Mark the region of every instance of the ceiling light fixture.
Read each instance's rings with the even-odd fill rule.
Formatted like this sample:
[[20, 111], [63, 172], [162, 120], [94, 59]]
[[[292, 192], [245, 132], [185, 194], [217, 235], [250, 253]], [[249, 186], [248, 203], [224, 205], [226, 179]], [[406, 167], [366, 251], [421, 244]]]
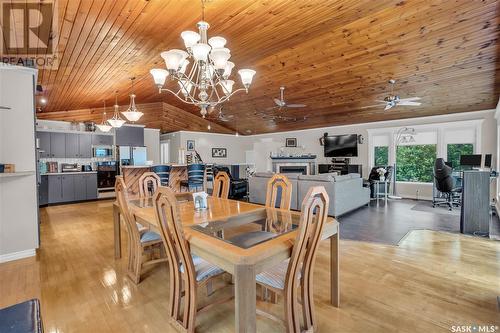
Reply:
[[[207, 32], [210, 26], [204, 19], [205, 0], [201, 0], [202, 4], [202, 20], [196, 24], [200, 33], [192, 31], [185, 31], [181, 33], [187, 51], [176, 49], [169, 50], [161, 53], [161, 57], [165, 59], [166, 69], [151, 68], [150, 72], [160, 93], [166, 91], [171, 93], [185, 103], [198, 106], [204, 119], [206, 114], [216, 106], [225, 102], [233, 95], [238, 92], [243, 91], [247, 93], [256, 72], [251, 69], [239, 69], [239, 73], [243, 87], [233, 91], [234, 80], [228, 80], [235, 63], [228, 61], [231, 56], [230, 50], [225, 47], [226, 39], [218, 36], [208, 39]], [[178, 83], [179, 89], [172, 90], [164, 87], [167, 76]], [[187, 69], [192, 60], [192, 64], [189, 70]]]
[[107, 124], [106, 117], [106, 102], [104, 99], [103, 115], [101, 124], [96, 125], [96, 126], [101, 132], [105, 132], [105, 133], [110, 131], [112, 127], [111, 125]]
[[130, 99], [130, 103], [129, 107], [126, 111], [121, 113], [126, 117], [126, 119], [132, 122], [135, 122], [139, 120], [143, 115], [143, 113], [139, 111], [138, 110], [135, 103], [135, 98], [136, 96], [133, 91], [134, 91], [134, 83], [135, 77], [131, 78], [131, 86], [132, 86], [131, 90]]
[[115, 97], [114, 114], [112, 118], [107, 120], [110, 125], [115, 128], [119, 128], [124, 124], [127, 122], [121, 118], [120, 115], [119, 110], [119, 106], [117, 100], [117, 90], [115, 93]]

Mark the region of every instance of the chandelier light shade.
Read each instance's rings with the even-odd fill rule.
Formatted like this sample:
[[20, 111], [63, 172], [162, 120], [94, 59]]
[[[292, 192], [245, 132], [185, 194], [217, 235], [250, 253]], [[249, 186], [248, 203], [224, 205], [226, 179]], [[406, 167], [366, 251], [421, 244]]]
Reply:
[[105, 133], [109, 132], [112, 128], [113, 127], [106, 123], [106, 104], [104, 100], [103, 114], [102, 123], [95, 126], [102, 132], [106, 132]]
[[176, 49], [160, 53], [162, 57], [165, 61], [166, 66], [169, 71], [174, 73], [177, 72], [180, 66], [187, 57], [188, 53], [182, 50], [181, 50]]
[[143, 115], [143, 113], [138, 110], [135, 103], [135, 99], [136, 95], [133, 92], [133, 87], [135, 78], [131, 78], [132, 84], [132, 92], [130, 96], [130, 104], [128, 109], [124, 112], [122, 112], [126, 119], [132, 122], [135, 122], [139, 120]]
[[[229, 60], [232, 52], [226, 46], [227, 42], [225, 38], [218, 36], [208, 38], [208, 30], [210, 26], [204, 19], [204, 1], [202, 0], [202, 21], [197, 23], [198, 32], [190, 31], [184, 31], [180, 34], [187, 51], [176, 49], [162, 52], [161, 56], [165, 61], [166, 69], [154, 69], [150, 70], [153, 79], [160, 92], [169, 92], [185, 103], [199, 107], [201, 115], [205, 117], [209, 110], [213, 110], [216, 106], [225, 102], [236, 93], [244, 90], [247, 94], [256, 71], [249, 69], [240, 69], [238, 72], [241, 78], [242, 88], [233, 90], [234, 81], [230, 79], [235, 64]], [[178, 85], [169, 85], [176, 88], [168, 88], [168, 81], [175, 81]]]
[[201, 37], [200, 36], [197, 32], [191, 31], [185, 31], [181, 33], [181, 36], [184, 41], [185, 47], [188, 49], [197, 44]]
[[254, 70], [248, 69], [242, 69], [238, 71], [239, 76], [240, 75], [242, 83], [245, 87], [249, 87], [251, 85], [253, 77], [256, 73]]
[[169, 74], [167, 70], [163, 69], [151, 69], [150, 72], [153, 77], [155, 84], [157, 87], [161, 88], [164, 84]]
[[117, 92], [115, 92], [115, 98], [114, 113], [113, 117], [107, 120], [110, 125], [115, 128], [119, 128], [124, 124], [127, 122], [120, 117], [119, 106], [117, 102]]

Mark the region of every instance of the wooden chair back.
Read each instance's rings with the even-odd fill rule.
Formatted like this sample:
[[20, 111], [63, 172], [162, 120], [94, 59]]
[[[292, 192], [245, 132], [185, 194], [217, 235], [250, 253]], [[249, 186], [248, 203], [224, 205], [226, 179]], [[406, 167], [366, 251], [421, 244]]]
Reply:
[[[192, 312], [196, 313], [196, 273], [192, 259], [188, 243], [184, 237], [180, 213], [176, 197], [173, 191], [167, 187], [159, 187], [153, 197], [153, 201], [157, 220], [161, 230], [161, 234], [166, 250], [169, 263], [170, 289], [170, 296], [169, 313], [172, 318], [182, 323], [183, 327], [188, 327], [187, 319], [194, 317]], [[183, 286], [186, 299], [184, 302], [184, 310], [180, 311]], [[181, 265], [183, 269], [181, 273]]]
[[324, 224], [327, 218], [329, 202], [328, 194], [323, 186], [315, 186], [310, 188], [303, 201], [302, 206], [299, 229], [297, 237], [295, 241], [287, 271], [284, 294], [286, 307], [290, 310], [285, 312], [289, 318], [285, 318], [289, 332], [299, 332], [303, 330], [300, 327], [300, 319], [298, 313], [294, 308], [298, 301], [298, 282], [301, 281], [302, 287], [301, 289], [302, 293], [303, 319], [306, 331], [316, 331], [314, 316], [313, 289], [312, 280], [314, 263]]
[[[267, 186], [266, 203], [266, 207], [278, 208], [288, 210], [290, 210], [292, 194], [292, 185], [288, 178], [284, 175], [280, 174], [275, 174], [268, 182]], [[281, 191], [281, 196], [279, 206], [276, 205], [278, 199], [278, 195]]]
[[224, 199], [227, 199], [229, 195], [230, 185], [230, 179], [227, 173], [222, 171], [219, 171], [214, 178], [213, 185], [213, 189], [212, 196]]
[[140, 243], [140, 234], [136, 224], [133, 216], [129, 208], [128, 201], [128, 191], [122, 176], [116, 176], [115, 188], [116, 198], [119, 206], [121, 215], [124, 220], [131, 239], [134, 244], [129, 244], [129, 247]]
[[156, 191], [159, 186], [161, 186], [161, 181], [160, 177], [155, 173], [153, 172], [144, 172], [139, 179], [139, 194], [141, 198], [149, 197], [153, 195]]

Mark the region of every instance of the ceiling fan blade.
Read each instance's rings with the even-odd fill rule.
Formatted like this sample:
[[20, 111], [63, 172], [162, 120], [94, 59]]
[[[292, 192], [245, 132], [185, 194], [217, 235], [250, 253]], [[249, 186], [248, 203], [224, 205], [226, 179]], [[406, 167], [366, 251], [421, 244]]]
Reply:
[[386, 111], [392, 108], [394, 106], [391, 104], [387, 104], [384, 109], [384, 111]]
[[403, 98], [399, 100], [401, 101], [417, 101], [422, 99], [419, 97], [411, 97], [409, 98]]
[[11, 108], [10, 107], [0, 106], [0, 109], [5, 110], [11, 110]]
[[282, 100], [280, 100], [276, 98], [274, 98], [274, 100], [275, 104], [281, 107], [283, 104]]
[[274, 107], [269, 107], [265, 109], [268, 111], [273, 110], [279, 108], [279, 106], [272, 106]]
[[293, 108], [302, 108], [307, 106], [304, 104], [287, 104], [286, 107]]
[[375, 102], [382, 103], [385, 105], [387, 102], [384, 100], [375, 100]]
[[365, 109], [379, 107], [387, 105], [384, 103], [385, 104], [380, 104], [365, 106], [360, 107], [359, 109]]
[[419, 106], [423, 103], [418, 102], [404, 101], [400, 102], [399, 101], [398, 105], [405, 106]]

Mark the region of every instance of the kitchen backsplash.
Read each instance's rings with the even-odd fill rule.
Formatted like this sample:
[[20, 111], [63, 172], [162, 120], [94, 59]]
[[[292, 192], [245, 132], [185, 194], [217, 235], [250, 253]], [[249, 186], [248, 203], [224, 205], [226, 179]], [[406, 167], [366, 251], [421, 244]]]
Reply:
[[[90, 165], [92, 166], [92, 170], [97, 170], [97, 162], [108, 161], [114, 161], [114, 158], [108, 157], [103, 158], [103, 157], [99, 158], [95, 157], [97, 158], [40, 158], [39, 161], [40, 163], [51, 162], [57, 162], [58, 164], [58, 172], [61, 172], [61, 164], [64, 163], [73, 164], [75, 163], [78, 164], [80, 168], [83, 165]], [[43, 173], [42, 167], [41, 167], [39, 163], [40, 172]]]

